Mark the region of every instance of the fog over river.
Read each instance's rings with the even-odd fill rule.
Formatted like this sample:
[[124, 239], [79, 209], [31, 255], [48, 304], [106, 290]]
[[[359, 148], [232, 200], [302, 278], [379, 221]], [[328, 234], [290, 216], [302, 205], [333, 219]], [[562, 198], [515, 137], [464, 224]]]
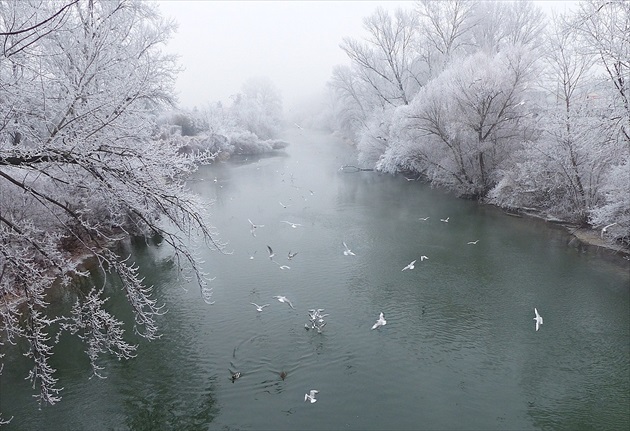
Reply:
[[[226, 245], [224, 254], [199, 246], [205, 269], [213, 278], [213, 306], [203, 301], [197, 285], [183, 281], [165, 246], [137, 246], [132, 253], [168, 313], [158, 319], [163, 337], [151, 343], [140, 339], [136, 358], [120, 362], [111, 357], [103, 361], [105, 379], [93, 378], [82, 344], [67, 336], [56, 346], [53, 361], [64, 389], [61, 403], [38, 410], [25, 376], [30, 365], [17, 350], [8, 350], [0, 385], [3, 415], [15, 417], [6, 430], [103, 429], [214, 429], [501, 430], [623, 430], [630, 422], [630, 278], [627, 262], [604, 251], [587, 250], [573, 243], [565, 231], [542, 221], [508, 216], [496, 208], [457, 198], [418, 182], [370, 171], [343, 172], [339, 166], [356, 163], [355, 149], [328, 134], [294, 128], [282, 137], [290, 144], [285, 150], [260, 157], [242, 157], [200, 168], [189, 186], [213, 203], [210, 218]], [[129, 320], [131, 315], [124, 296], [114, 294], [109, 308]], [[322, 309], [324, 325], [308, 330], [310, 309]], [[534, 307], [544, 319], [538, 332], [535, 327]], [[318, 391], [314, 404], [303, 399], [313, 388]], [[382, 311], [386, 324], [372, 330]], [[285, 296], [292, 304], [280, 302], [273, 296]], [[344, 254], [344, 241], [353, 254]], [[414, 260], [414, 269], [401, 270]], [[259, 312], [252, 303], [267, 306]]]

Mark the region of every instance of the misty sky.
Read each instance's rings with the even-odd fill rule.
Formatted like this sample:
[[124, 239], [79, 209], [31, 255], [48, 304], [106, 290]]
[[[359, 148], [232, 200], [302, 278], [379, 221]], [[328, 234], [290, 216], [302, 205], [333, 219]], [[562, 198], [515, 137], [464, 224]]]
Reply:
[[[165, 50], [180, 55], [179, 63], [185, 70], [180, 73], [177, 84], [180, 106], [184, 108], [200, 107], [209, 102], [229, 102], [229, 96], [239, 92], [243, 83], [250, 77], [268, 77], [281, 91], [285, 107], [289, 109], [298, 101], [321, 93], [335, 65], [349, 63], [339, 45], [345, 36], [360, 38], [364, 36], [362, 20], [380, 6], [392, 11], [399, 7], [413, 9], [414, 1], [170, 1], [158, 1], [163, 16], [173, 18], [180, 27]], [[545, 1], [538, 3], [548, 8], [562, 3]]]
[[380, 5], [392, 11], [401, 6], [411, 8], [414, 2], [390, 1], [159, 1], [163, 16], [173, 17], [179, 24], [178, 31], [169, 44], [166, 51], [180, 54], [180, 63], [185, 69], [179, 76], [177, 87], [181, 107], [189, 108], [220, 100], [227, 102], [230, 95], [239, 92], [243, 83], [250, 77], [268, 76], [281, 91], [286, 108], [292, 105], [295, 101], [321, 92], [331, 75], [333, 66], [346, 63], [346, 57], [339, 47], [343, 36], [362, 36], [362, 18], [371, 14]]

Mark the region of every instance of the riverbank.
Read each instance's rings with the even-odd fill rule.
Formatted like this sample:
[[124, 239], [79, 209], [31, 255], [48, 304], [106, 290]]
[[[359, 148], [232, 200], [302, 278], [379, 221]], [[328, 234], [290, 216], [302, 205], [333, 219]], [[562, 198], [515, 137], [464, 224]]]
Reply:
[[555, 226], [566, 231], [572, 238], [567, 244], [569, 246], [580, 246], [595, 252], [605, 252], [612, 256], [616, 256], [630, 262], [630, 248], [617, 244], [603, 238], [600, 230], [580, 227], [560, 219], [554, 218], [543, 214], [534, 210], [520, 210], [517, 214], [521, 216], [540, 220]]

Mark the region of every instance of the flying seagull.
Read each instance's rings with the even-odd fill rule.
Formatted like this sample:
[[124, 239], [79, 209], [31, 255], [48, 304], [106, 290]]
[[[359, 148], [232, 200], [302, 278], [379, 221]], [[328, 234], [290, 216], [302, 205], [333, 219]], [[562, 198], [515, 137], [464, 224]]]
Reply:
[[260, 227], [264, 227], [264, 225], [257, 225], [253, 223], [249, 218], [248, 220], [251, 226], [251, 229], [250, 229], [252, 236], [256, 237], [255, 233], [255, 229], [259, 228]]
[[317, 401], [315, 398], [315, 393], [316, 395], [319, 391], [312, 389], [314, 390], [310, 390], [310, 393], [305, 394], [304, 401], [310, 400], [311, 403], [315, 403]]
[[286, 223], [290, 225], [291, 225], [292, 228], [295, 228], [299, 226], [303, 226], [301, 224], [295, 223], [288, 221], [282, 221], [280, 222]]
[[287, 209], [289, 205], [286, 205], [281, 202], [278, 203], [282, 206], [282, 207], [286, 209], [286, 207]]
[[265, 308], [271, 304], [265, 304], [261, 306], [256, 304], [252, 302], [251, 304], [255, 306], [258, 312], [262, 312], [264, 307]]
[[449, 218], [451, 217], [447, 217], [446, 219], [440, 219], [440, 221], [447, 223], [449, 222]]
[[420, 257], [421, 262], [425, 260], [428, 260], [429, 258], [427, 256], [423, 255]]
[[411, 270], [415, 268], [415, 264], [416, 260], [413, 261], [403, 268], [402, 271], [409, 269]]
[[429, 217], [420, 217], [419, 220], [425, 221], [429, 219]]
[[471, 241], [466, 244], [469, 244], [475, 245], [477, 244], [479, 240], [474, 240], [476, 241]]
[[343, 245], [345, 249], [343, 253], [343, 254], [347, 256], [350, 255], [355, 256], [355, 253], [352, 252], [345, 242], [342, 242]]
[[294, 307], [290, 301], [284, 296], [276, 296], [272, 297], [279, 300], [278, 301], [285, 303], [287, 303], [290, 307], [294, 309]]
[[299, 252], [291, 253], [291, 251], [289, 251], [287, 256], [288, 260], [290, 260], [295, 257], [298, 253]]
[[267, 248], [269, 252], [269, 257], [272, 261], [275, 254], [270, 246], [267, 245]]
[[535, 309], [535, 315], [534, 319], [536, 323], [536, 331], [538, 331], [541, 324], [542, 325], [543, 323], [543, 319], [539, 314], [536, 308]]
[[373, 330], [381, 326], [383, 326], [387, 323], [382, 312], [381, 312], [379, 316], [379, 318], [376, 322], [372, 327], [372, 331]]

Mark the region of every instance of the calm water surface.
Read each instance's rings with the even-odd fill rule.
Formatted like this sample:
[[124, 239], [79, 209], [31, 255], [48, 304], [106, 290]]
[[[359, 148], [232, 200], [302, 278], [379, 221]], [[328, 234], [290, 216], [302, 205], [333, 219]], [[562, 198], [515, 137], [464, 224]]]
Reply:
[[[214, 306], [203, 303], [196, 285], [184, 281], [169, 260], [169, 251], [162, 247], [136, 247], [134, 255], [169, 312], [159, 319], [164, 337], [153, 343], [140, 340], [137, 358], [122, 362], [104, 357], [107, 379], [89, 379], [90, 369], [81, 344], [63, 337], [54, 358], [64, 397], [60, 404], [38, 410], [26, 377], [29, 365], [17, 349], [9, 349], [1, 386], [0, 410], [4, 417], [16, 416], [6, 430], [108, 429], [275, 429], [447, 430], [464, 429], [530, 430], [627, 429], [630, 419], [630, 279], [627, 262], [606, 252], [587, 252], [570, 244], [567, 234], [542, 222], [511, 217], [469, 201], [459, 200], [417, 182], [372, 172], [342, 173], [338, 167], [355, 161], [353, 149], [326, 134], [298, 130], [287, 132], [288, 149], [271, 156], [243, 158], [202, 168], [190, 186], [213, 203], [212, 222], [227, 243], [227, 255], [201, 248], [205, 268], [214, 278]], [[310, 308], [325, 308], [327, 325], [321, 334], [304, 329]], [[112, 285], [111, 309], [129, 318], [128, 307]], [[311, 389], [319, 390], [316, 404], [304, 403], [304, 394]], [[534, 331], [534, 306], [545, 319], [539, 332]], [[276, 252], [275, 262], [291, 266], [284, 271], [267, 257], [267, 244]], [[384, 313], [388, 325], [371, 331], [380, 311]], [[296, 309], [272, 299], [275, 294], [289, 297]], [[250, 235], [248, 218], [263, 226]], [[242, 372], [241, 379], [231, 382], [229, 369]], [[343, 256], [343, 240], [357, 256]], [[250, 303], [271, 304], [259, 314]], [[401, 271], [411, 260], [417, 260], [415, 270]], [[288, 251], [299, 253], [289, 262]], [[295, 229], [282, 220], [300, 224]]]

